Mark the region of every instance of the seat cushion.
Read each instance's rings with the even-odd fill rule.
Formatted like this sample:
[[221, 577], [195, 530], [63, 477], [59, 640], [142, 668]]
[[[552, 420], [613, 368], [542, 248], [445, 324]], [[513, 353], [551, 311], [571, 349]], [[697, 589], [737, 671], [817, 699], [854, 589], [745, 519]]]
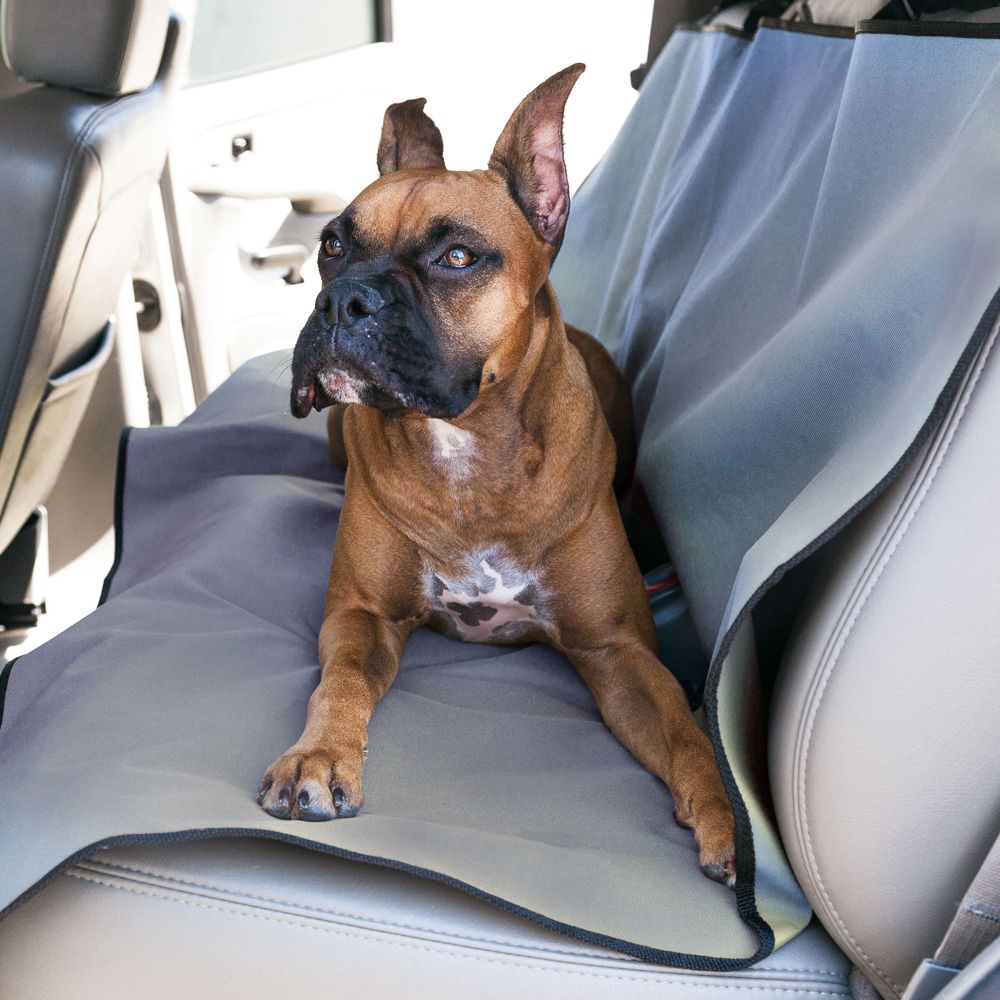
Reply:
[[292, 846], [240, 837], [110, 850], [72, 866], [0, 924], [0, 995], [38, 1000], [112, 1000], [127, 996], [195, 1000], [278, 996], [439, 998], [446, 995], [488, 998], [661, 997], [702, 999], [713, 994], [746, 999], [849, 996], [850, 964], [817, 924], [752, 969], [726, 974], [704, 974], [649, 965], [605, 949], [577, 942], [442, 885], [405, 873], [323, 856]]
[[900, 996], [921, 960], [933, 954], [974, 874], [997, 837], [1000, 812], [1000, 744], [995, 735], [1000, 708], [998, 604], [1000, 600], [1000, 526], [996, 514], [1000, 469], [995, 457], [1000, 420], [1000, 324], [998, 320], [936, 434], [891, 489], [852, 526], [829, 552], [788, 650], [772, 704], [770, 758], [772, 790], [784, 842], [797, 875], [819, 918], [885, 996]]
[[702, 875], [692, 833], [674, 823], [668, 789], [624, 750], [604, 724], [588, 689], [565, 657], [543, 643], [517, 647], [461, 643], [422, 627], [409, 638], [398, 674], [370, 723], [364, 807], [357, 817], [324, 824], [279, 819], [264, 813], [254, 798], [265, 767], [297, 738], [318, 672], [317, 644], [331, 553], [344, 491], [344, 477], [330, 465], [323, 418], [297, 421], [287, 411], [287, 388], [274, 375], [284, 358], [267, 356], [244, 365], [179, 427], [135, 430], [123, 450], [119, 561], [102, 608], [7, 669], [0, 739], [0, 815], [17, 815], [18, 823], [0, 823], [0, 909], [16, 906], [57, 866], [105, 847], [172, 839], [182, 832], [261, 834], [335, 854], [407, 867], [540, 916], [585, 940], [624, 949], [644, 960], [715, 971], [753, 963], [766, 939], [740, 917], [739, 895]]

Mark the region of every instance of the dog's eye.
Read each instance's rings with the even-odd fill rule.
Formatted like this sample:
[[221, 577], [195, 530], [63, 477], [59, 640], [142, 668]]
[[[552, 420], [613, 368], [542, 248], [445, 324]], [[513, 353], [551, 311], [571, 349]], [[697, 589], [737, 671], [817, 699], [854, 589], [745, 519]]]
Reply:
[[467, 267], [475, 262], [476, 258], [468, 248], [461, 246], [453, 246], [446, 251], [438, 261], [439, 263], [452, 268], [458, 269]]
[[328, 256], [335, 257], [343, 256], [344, 252], [343, 246], [341, 240], [336, 237], [331, 237], [326, 239], [323, 245], [323, 250]]

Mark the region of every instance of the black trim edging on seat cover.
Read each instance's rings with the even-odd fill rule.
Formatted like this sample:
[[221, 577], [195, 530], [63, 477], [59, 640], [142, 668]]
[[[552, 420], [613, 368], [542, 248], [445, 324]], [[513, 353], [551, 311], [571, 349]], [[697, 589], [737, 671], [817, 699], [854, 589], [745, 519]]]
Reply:
[[856, 34], [881, 34], [932, 37], [948, 37], [993, 39], [1000, 38], [1000, 22], [916, 21], [895, 21], [871, 19], [859, 22], [856, 28]]
[[4, 665], [3, 669], [0, 673], [0, 728], [2, 728], [4, 713], [4, 709], [6, 694], [12, 669], [14, 665], [21, 657], [16, 657]]
[[758, 22], [758, 27], [762, 29], [779, 30], [826, 37], [834, 37], [852, 40], [855, 36], [855, 28], [844, 25], [836, 25], [799, 21], [788, 21], [775, 18], [765, 17]]
[[104, 581], [98, 603], [98, 607], [104, 604], [108, 598], [113, 579], [119, 567], [122, 558], [123, 536], [123, 508], [128, 439], [132, 428], [127, 426], [122, 430], [119, 440], [117, 457], [113, 520], [115, 545], [113, 563]]
[[1000, 317], [1000, 288], [991, 300], [938, 397], [929, 415], [908, 448], [883, 478], [843, 515], [816, 538], [775, 570], [757, 589], [738, 613], [723, 638], [710, 667], [706, 683], [704, 701], [710, 737], [725, 788], [733, 807], [736, 820], [737, 903], [741, 917], [754, 928], [766, 927], [773, 940], [773, 934], [756, 908], [754, 885], [756, 868], [750, 820], [722, 744], [718, 721], [718, 688], [722, 666], [741, 627], [767, 592], [789, 572], [827, 543], [885, 491], [912, 461], [940, 423], [955, 398], [961, 384]]
[[[858, 22], [855, 27], [798, 21], [788, 21], [772, 17], [762, 17], [755, 28], [760, 29], [778, 30], [810, 35], [851, 39], [862, 34], [879, 34], [924, 37], [948, 37], [993, 39], [1000, 38], [1000, 22], [940, 21], [909, 21], [870, 19]], [[720, 33], [749, 41], [754, 37], [755, 29], [742, 30], [728, 24], [706, 24], [690, 23], [679, 26], [674, 30], [699, 34]]]

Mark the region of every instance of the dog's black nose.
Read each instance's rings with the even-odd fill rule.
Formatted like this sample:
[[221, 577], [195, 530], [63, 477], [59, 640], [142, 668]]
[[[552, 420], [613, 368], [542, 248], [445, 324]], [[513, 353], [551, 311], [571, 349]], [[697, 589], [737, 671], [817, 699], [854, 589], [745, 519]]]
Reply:
[[343, 328], [349, 328], [364, 317], [376, 315], [385, 304], [385, 300], [377, 290], [356, 280], [343, 278], [325, 287], [319, 294], [316, 301], [316, 310], [327, 316], [330, 323], [338, 325]]

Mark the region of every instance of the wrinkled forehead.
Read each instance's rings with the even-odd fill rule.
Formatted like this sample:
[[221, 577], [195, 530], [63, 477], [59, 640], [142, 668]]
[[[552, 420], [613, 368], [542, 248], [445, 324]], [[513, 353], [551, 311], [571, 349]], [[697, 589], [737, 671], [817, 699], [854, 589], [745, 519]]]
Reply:
[[350, 229], [350, 235], [372, 252], [382, 252], [454, 237], [456, 243], [480, 238], [498, 247], [517, 239], [531, 239], [533, 234], [527, 221], [509, 196], [501, 179], [485, 171], [464, 172], [437, 170], [433, 171], [400, 171], [383, 177], [364, 190], [340, 217]]

